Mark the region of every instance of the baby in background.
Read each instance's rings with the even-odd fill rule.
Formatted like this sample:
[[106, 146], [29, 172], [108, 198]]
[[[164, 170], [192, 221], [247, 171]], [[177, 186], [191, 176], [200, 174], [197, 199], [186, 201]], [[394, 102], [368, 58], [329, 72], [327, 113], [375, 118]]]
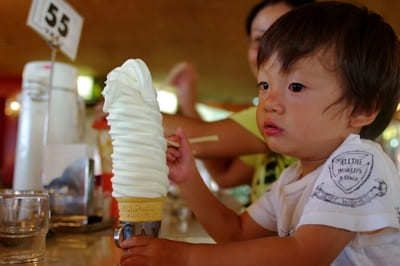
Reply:
[[257, 108], [257, 124], [269, 148], [275, 152], [298, 158], [298, 162], [285, 170], [278, 181], [256, 202], [245, 212], [239, 216], [218, 202], [208, 190], [196, 169], [188, 142], [181, 129], [170, 139], [180, 143], [180, 148], [169, 147], [167, 153], [170, 180], [177, 184], [202, 225], [216, 241], [215, 245], [181, 243], [169, 240], [138, 237], [126, 240], [122, 245], [127, 251], [121, 259], [121, 265], [197, 265], [201, 266], [244, 265], [398, 265], [400, 256], [400, 180], [397, 169], [378, 144], [372, 141], [384, 130], [391, 120], [399, 100], [400, 86], [400, 50], [399, 41], [393, 29], [376, 14], [348, 3], [330, 2], [318, 2], [294, 10], [281, 17], [262, 37], [258, 59], [259, 104]]

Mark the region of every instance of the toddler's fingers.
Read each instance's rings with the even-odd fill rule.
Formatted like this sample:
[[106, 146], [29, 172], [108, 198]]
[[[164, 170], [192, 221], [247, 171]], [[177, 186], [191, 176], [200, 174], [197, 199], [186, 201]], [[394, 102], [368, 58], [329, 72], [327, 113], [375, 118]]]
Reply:
[[179, 141], [179, 137], [175, 134], [171, 135], [170, 135], [166, 137], [166, 139], [171, 141], [178, 142]]
[[167, 150], [166, 157], [167, 155], [167, 162], [174, 162], [179, 158], [180, 158], [181, 155], [179, 151], [174, 148], [170, 147]]
[[147, 245], [150, 241], [151, 238], [143, 236], [137, 236], [124, 240], [121, 244], [121, 248], [126, 249], [133, 248], [131, 247], [143, 246]]
[[167, 163], [172, 163], [176, 161], [177, 159], [177, 157], [171, 154], [167, 153]]
[[167, 154], [174, 156], [178, 158], [182, 155], [181, 154], [176, 148], [172, 147], [168, 147], [167, 152]]
[[121, 261], [125, 260], [134, 255], [143, 255], [148, 247], [146, 246], [135, 246], [135, 247], [127, 249], [125, 249], [123, 254], [120, 259]]
[[176, 134], [179, 138], [180, 148], [179, 146], [179, 151], [189, 151], [191, 150], [190, 145], [188, 141], [188, 140], [184, 134], [183, 130], [182, 128], [178, 128]]

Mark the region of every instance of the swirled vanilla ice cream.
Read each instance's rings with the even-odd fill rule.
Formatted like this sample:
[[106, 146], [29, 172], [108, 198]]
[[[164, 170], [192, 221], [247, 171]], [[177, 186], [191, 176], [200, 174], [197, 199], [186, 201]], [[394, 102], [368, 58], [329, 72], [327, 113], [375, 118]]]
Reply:
[[102, 93], [105, 99], [103, 110], [108, 113], [107, 119], [110, 126], [110, 132], [113, 148], [112, 160], [114, 177], [112, 179], [113, 195], [118, 201], [120, 220], [130, 222], [161, 221], [163, 203], [168, 187], [168, 168], [166, 162], [166, 152], [167, 144], [163, 134], [162, 119], [152, 82], [151, 74], [145, 63], [139, 59], [129, 59], [121, 66], [114, 69], [108, 74], [105, 87]]

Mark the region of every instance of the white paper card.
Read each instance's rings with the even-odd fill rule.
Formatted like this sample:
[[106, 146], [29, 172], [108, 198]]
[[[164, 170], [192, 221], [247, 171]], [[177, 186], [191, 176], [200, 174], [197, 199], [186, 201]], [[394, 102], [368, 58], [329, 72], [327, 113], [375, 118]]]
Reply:
[[83, 23], [83, 19], [69, 4], [62, 0], [33, 0], [28, 18], [27, 25], [31, 27], [49, 42], [57, 39], [61, 51], [65, 53], [71, 60], [75, 60]]

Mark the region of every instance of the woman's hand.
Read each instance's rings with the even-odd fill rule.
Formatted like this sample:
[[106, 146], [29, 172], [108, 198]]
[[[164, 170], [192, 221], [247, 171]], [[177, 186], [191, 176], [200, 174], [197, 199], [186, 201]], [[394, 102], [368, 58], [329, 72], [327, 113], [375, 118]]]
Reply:
[[186, 181], [195, 174], [197, 170], [190, 146], [187, 139], [184, 134], [181, 128], [178, 128], [176, 134], [166, 138], [179, 144], [179, 148], [169, 145], [167, 151], [167, 164], [169, 168], [169, 178], [171, 182], [178, 185]]
[[197, 87], [198, 74], [196, 69], [193, 64], [186, 62], [182, 62], [184, 63], [177, 64], [171, 71], [169, 76], [170, 84], [177, 88], [178, 108], [179, 112], [183, 115], [187, 117], [195, 118], [199, 119], [200, 117], [196, 110], [195, 106], [196, 102], [197, 94]]
[[120, 260], [120, 266], [172, 266], [187, 265], [189, 255], [188, 253], [190, 246], [190, 244], [162, 239], [145, 237], [143, 235], [125, 240], [120, 246], [126, 251]]

